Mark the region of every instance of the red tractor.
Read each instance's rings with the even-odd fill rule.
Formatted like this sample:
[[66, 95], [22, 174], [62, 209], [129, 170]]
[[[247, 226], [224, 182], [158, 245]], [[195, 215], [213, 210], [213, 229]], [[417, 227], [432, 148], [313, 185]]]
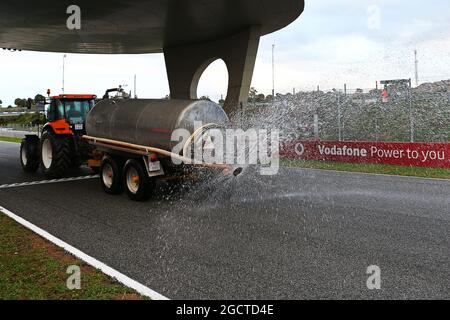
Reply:
[[87, 113], [91, 110], [95, 103], [96, 96], [89, 94], [63, 94], [50, 98], [49, 105], [47, 109], [47, 118], [48, 122], [43, 126], [40, 136], [36, 135], [27, 135], [22, 141], [20, 151], [20, 159], [23, 170], [27, 172], [34, 172], [41, 168], [46, 177], [53, 179], [63, 176], [67, 169], [71, 167], [78, 167], [90, 159], [94, 148], [81, 139], [85, 133], [85, 125]]

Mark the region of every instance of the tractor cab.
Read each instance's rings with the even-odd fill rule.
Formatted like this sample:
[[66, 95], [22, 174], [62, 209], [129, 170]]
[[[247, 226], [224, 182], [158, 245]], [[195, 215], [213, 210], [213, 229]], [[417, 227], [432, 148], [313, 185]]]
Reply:
[[65, 94], [51, 97], [49, 106], [47, 108], [47, 116], [48, 122], [43, 129], [50, 127], [55, 134], [60, 135], [71, 135], [75, 134], [80, 135], [85, 134], [85, 127], [86, 117], [89, 111], [91, 110], [95, 103], [96, 95], [86, 95]]
[[[20, 152], [20, 159], [22, 167], [25, 172], [36, 172], [40, 166], [43, 172], [49, 179], [59, 178], [63, 176], [68, 168], [75, 168], [85, 164], [89, 164], [90, 159], [95, 161], [95, 148], [82, 138], [86, 133], [85, 125], [88, 114], [94, 106], [97, 101], [96, 95], [88, 94], [63, 94], [50, 97], [50, 90], [46, 90], [49, 97], [45, 99], [46, 115], [48, 121], [43, 127], [39, 135], [33, 134], [26, 135], [21, 143]], [[121, 85], [120, 87], [107, 90], [104, 99], [109, 99], [109, 93], [116, 92], [114, 99], [127, 99], [131, 96], [125, 92]], [[90, 168], [96, 168], [94, 165]]]
[[86, 133], [85, 128], [86, 119], [88, 112], [94, 107], [96, 95], [72, 94], [63, 94], [46, 99], [46, 114], [48, 122], [43, 127], [40, 135], [26, 135], [21, 144], [20, 153], [20, 158], [23, 170], [27, 172], [36, 172], [40, 166], [45, 175], [49, 178], [57, 178], [63, 176], [67, 169], [71, 167], [74, 168], [80, 166], [90, 159], [92, 148], [82, 137]]

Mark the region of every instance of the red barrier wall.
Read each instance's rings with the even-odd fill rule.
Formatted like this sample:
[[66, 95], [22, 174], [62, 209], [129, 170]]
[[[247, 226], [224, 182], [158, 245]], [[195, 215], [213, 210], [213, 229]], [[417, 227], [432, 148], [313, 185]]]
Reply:
[[450, 168], [450, 143], [409, 143], [387, 142], [357, 142], [347, 141], [343, 142], [335, 141], [297, 141], [283, 143], [281, 147], [280, 155], [289, 158], [308, 160], [321, 160], [336, 161], [356, 163], [371, 163], [412, 166]]

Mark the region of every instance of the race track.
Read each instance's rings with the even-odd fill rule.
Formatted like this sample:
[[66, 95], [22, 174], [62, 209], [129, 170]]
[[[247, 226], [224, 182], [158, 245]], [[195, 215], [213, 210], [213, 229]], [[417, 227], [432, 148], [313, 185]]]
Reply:
[[[131, 202], [125, 195], [111, 196], [104, 194], [97, 179], [92, 179], [16, 187], [0, 188], [0, 205], [79, 249], [171, 299], [331, 299], [450, 298], [450, 181], [289, 168], [281, 168], [278, 175], [265, 177], [248, 167], [242, 175], [187, 186], [160, 184], [154, 197], [146, 203]], [[39, 174], [21, 173], [18, 157], [18, 144], [0, 142], [0, 185], [45, 179]], [[381, 268], [381, 290], [368, 290], [366, 268], [375, 264]], [[71, 171], [70, 176], [92, 175], [89, 169]]]

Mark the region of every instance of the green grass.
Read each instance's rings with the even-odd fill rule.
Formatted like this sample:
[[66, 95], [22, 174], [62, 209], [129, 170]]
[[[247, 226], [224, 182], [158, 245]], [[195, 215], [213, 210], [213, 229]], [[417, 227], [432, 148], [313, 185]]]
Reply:
[[325, 161], [312, 161], [296, 160], [283, 158], [281, 161], [281, 165], [291, 167], [295, 167], [319, 169], [356, 172], [371, 173], [421, 177], [432, 178], [450, 179], [450, 169], [402, 166], [389, 165], [375, 164], [361, 164]]
[[22, 138], [8, 137], [1, 137], [0, 135], [0, 141], [11, 142], [20, 143], [22, 140]]
[[[38, 300], [45, 299], [53, 300], [76, 299], [89, 300], [98, 299], [102, 300], [139, 299], [143, 298], [131, 289], [124, 286], [96, 269], [77, 259], [63, 250], [28, 230], [8, 217], [0, 213], [0, 300], [10, 300], [23, 299]], [[78, 265], [81, 269], [81, 290], [69, 290], [65, 284], [70, 275], [65, 272], [70, 265]]]

